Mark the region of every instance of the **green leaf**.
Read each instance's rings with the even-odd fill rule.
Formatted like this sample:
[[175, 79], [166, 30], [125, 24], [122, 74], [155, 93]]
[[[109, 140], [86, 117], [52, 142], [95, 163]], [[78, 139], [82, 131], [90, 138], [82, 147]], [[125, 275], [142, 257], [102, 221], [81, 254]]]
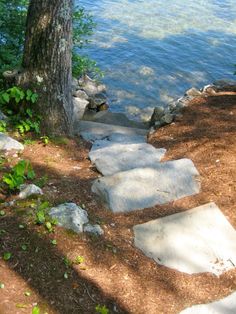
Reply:
[[27, 291], [23, 294], [28, 297], [29, 296], [32, 294], [28, 291]]
[[0, 212], [0, 216], [5, 216], [5, 214], [6, 214], [4, 210], [1, 210]]
[[32, 314], [40, 314], [40, 310], [38, 306], [34, 306], [34, 308], [32, 310]]
[[74, 261], [75, 264], [80, 264], [84, 262], [85, 258], [82, 256], [77, 256]]
[[21, 247], [21, 248], [23, 251], [27, 251], [27, 245], [23, 244]]
[[0, 282], [0, 289], [4, 289], [5, 286], [4, 283]]
[[45, 224], [46, 227], [48, 231], [52, 231], [52, 225], [48, 220]]
[[44, 223], [46, 218], [45, 219], [45, 214], [44, 210], [38, 210], [36, 213], [36, 223], [38, 224], [42, 224]]
[[12, 258], [12, 253], [8, 252], [5, 252], [3, 255], [3, 260], [7, 261], [10, 260], [11, 256]]
[[4, 93], [1, 95], [4, 101], [4, 102], [9, 103], [10, 99], [10, 98], [9, 94], [5, 92], [6, 93]]
[[31, 100], [31, 97], [33, 93], [32, 91], [28, 89], [26, 92], [26, 100], [29, 101]]
[[51, 240], [52, 245], [57, 245], [57, 241], [58, 240], [55, 239]]
[[63, 276], [65, 279], [69, 279], [67, 278], [69, 277], [66, 271]]
[[34, 103], [38, 100], [38, 94], [34, 93], [33, 93], [31, 97], [31, 102]]

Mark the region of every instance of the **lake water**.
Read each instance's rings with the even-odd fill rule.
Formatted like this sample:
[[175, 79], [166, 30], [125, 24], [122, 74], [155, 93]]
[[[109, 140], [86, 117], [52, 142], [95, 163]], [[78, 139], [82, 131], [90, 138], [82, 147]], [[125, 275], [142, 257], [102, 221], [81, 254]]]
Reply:
[[216, 80], [224, 78], [235, 79], [234, 75], [236, 59], [236, 0], [230, 0], [151, 0], [79, 0], [80, 4], [94, 15], [97, 26], [90, 46], [85, 52], [96, 61], [101, 69], [105, 73], [104, 82], [108, 88], [108, 95], [110, 100], [111, 110], [118, 112], [125, 112], [137, 118], [140, 111], [149, 112], [153, 107], [167, 104], [177, 97], [182, 96], [185, 90], [193, 86], [200, 87]]

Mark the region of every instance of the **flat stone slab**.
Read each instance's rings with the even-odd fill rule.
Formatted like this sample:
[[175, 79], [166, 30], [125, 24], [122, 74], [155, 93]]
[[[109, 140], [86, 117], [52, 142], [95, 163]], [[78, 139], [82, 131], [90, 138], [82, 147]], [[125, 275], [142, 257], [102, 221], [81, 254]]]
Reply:
[[210, 272], [218, 275], [226, 271], [235, 267], [236, 263], [236, 231], [230, 224], [217, 206], [213, 203], [209, 203], [184, 212], [175, 214], [134, 226], [134, 242], [136, 247], [143, 251], [145, 255], [154, 259], [157, 263], [182, 272], [190, 274], [206, 272]]
[[24, 146], [19, 142], [3, 133], [0, 132], [0, 151], [8, 152], [9, 151], [22, 151], [24, 150]]
[[95, 142], [93, 141], [98, 140], [99, 140], [109, 136], [112, 134], [115, 134], [129, 136], [139, 135], [146, 136], [148, 132], [148, 130], [136, 128], [118, 126], [114, 125], [100, 123], [88, 121], [80, 121], [78, 124], [78, 129], [79, 135], [80, 135], [87, 141]]
[[94, 151], [94, 150], [103, 148], [114, 145], [119, 144], [117, 143], [124, 144], [137, 144], [146, 143], [147, 140], [146, 135], [133, 135], [127, 136], [124, 134], [119, 134], [115, 133], [110, 135], [100, 140], [95, 140], [97, 141], [93, 142], [92, 150]]
[[199, 173], [190, 159], [181, 159], [180, 160], [157, 163], [155, 167], [150, 167], [138, 168], [118, 173], [114, 175], [100, 178], [95, 181], [92, 186], [92, 191], [97, 194], [108, 208], [115, 212], [128, 212], [133, 210], [146, 208], [161, 204], [167, 203], [180, 198], [198, 193], [200, 188], [200, 184], [198, 178]]
[[101, 111], [96, 113], [89, 111], [87, 111], [83, 117], [83, 120], [96, 122], [108, 124], [117, 125], [127, 127], [137, 128], [146, 129], [148, 128], [148, 126], [141, 122], [136, 121], [128, 119], [128, 117], [123, 113], [115, 113], [108, 111]]
[[94, 163], [99, 172], [103, 174], [104, 176], [108, 175], [112, 175], [119, 172], [142, 167], [152, 167], [156, 165], [161, 159], [165, 155], [166, 150], [162, 148], [156, 149], [151, 145], [146, 143], [136, 144], [127, 144], [115, 143], [106, 147], [100, 148], [96, 147], [90, 151], [89, 156], [90, 160]]
[[230, 295], [218, 301], [212, 302], [208, 304], [195, 305], [180, 312], [180, 314], [235, 314], [236, 312], [236, 292], [235, 292]]

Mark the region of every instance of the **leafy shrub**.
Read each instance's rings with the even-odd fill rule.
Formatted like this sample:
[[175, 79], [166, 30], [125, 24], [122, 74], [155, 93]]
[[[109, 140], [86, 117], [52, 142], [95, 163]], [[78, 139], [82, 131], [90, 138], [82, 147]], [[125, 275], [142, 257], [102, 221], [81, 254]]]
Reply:
[[3, 175], [2, 181], [7, 185], [10, 190], [14, 190], [19, 189], [20, 185], [22, 185], [28, 179], [34, 179], [35, 175], [32, 166], [29, 161], [24, 160], [20, 160], [12, 169], [11, 172]]
[[[8, 89], [0, 91], [0, 107], [4, 114], [5, 114], [9, 117], [9, 121], [13, 128], [19, 131], [20, 134], [23, 134], [27, 132], [32, 131], [36, 133], [40, 133], [40, 116], [36, 114], [33, 106], [38, 99], [38, 95], [30, 90], [29, 89], [25, 91], [17, 86], [14, 86]], [[6, 130], [6, 124], [5, 127]]]

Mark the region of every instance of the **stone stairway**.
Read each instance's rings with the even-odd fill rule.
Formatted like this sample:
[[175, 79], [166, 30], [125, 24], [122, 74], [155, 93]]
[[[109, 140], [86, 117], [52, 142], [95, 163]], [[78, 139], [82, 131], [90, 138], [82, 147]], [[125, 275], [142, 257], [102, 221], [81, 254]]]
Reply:
[[[79, 133], [84, 139], [93, 143], [89, 156], [91, 161], [103, 176], [94, 181], [92, 191], [99, 196], [106, 207], [114, 213], [123, 212], [128, 212], [167, 203], [181, 198], [199, 193], [200, 189], [200, 179], [199, 174], [192, 161], [186, 158], [165, 162], [160, 161], [166, 152], [164, 148], [157, 149], [146, 142], [147, 130], [133, 127], [119, 126], [88, 121], [79, 121]], [[236, 266], [236, 232], [219, 209], [213, 202], [184, 212], [172, 215], [134, 226], [134, 244], [146, 255], [152, 258], [159, 264], [191, 274], [202, 272], [209, 272], [218, 275]], [[228, 313], [236, 313], [236, 302], [230, 298], [226, 300], [234, 310]], [[208, 306], [201, 308], [202, 313], [207, 313]], [[197, 313], [194, 307], [185, 313]], [[219, 311], [213, 312], [223, 314], [220, 301]], [[235, 293], [233, 299], [235, 301]]]

